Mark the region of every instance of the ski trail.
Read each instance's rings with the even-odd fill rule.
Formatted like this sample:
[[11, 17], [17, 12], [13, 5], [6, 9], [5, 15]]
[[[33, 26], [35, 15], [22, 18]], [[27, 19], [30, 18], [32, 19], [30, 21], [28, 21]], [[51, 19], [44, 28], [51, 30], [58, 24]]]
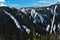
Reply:
[[14, 22], [16, 24], [17, 28], [20, 28], [21, 30], [21, 27], [19, 23], [16, 18], [12, 15], [10, 14], [12, 13], [8, 13], [8, 12], [4, 10], [4, 11], [7, 15], [11, 17], [11, 18]]
[[57, 5], [56, 5], [54, 9], [54, 11], [52, 23], [51, 27], [50, 34], [52, 33], [54, 23], [55, 19], [55, 17]]

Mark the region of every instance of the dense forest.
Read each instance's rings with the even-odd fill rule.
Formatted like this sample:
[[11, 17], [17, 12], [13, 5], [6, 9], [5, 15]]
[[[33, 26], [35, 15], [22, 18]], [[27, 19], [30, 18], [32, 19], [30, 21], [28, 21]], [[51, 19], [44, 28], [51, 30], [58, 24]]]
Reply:
[[5, 6], [1, 7], [0, 8], [0, 40], [60, 40], [60, 4], [54, 4], [54, 5], [43, 7], [30, 7], [22, 8], [18, 9], [13, 7], [12, 8], [8, 7], [3, 7]]

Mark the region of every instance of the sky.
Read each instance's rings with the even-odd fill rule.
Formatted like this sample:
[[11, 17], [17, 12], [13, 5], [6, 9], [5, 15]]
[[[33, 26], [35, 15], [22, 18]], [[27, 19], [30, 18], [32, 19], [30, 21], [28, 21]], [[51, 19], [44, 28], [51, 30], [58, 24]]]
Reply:
[[57, 2], [60, 2], [60, 0], [0, 0], [0, 6], [6, 6], [18, 8], [24, 7], [28, 7], [39, 6], [44, 6], [53, 4]]

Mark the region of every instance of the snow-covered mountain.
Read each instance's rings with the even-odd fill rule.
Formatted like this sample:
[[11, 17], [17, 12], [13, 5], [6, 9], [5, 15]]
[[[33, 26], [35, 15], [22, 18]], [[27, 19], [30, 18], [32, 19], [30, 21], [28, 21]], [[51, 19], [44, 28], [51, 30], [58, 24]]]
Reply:
[[[29, 7], [29, 8], [22, 8], [20, 9], [23, 13], [29, 17], [29, 19], [32, 19], [32, 21], [35, 25], [38, 25], [44, 28], [45, 28], [46, 31], [49, 31], [49, 33], [56, 33], [56, 30], [59, 30], [60, 27], [59, 27], [60, 21], [59, 21], [60, 20], [60, 14], [59, 14], [60, 13], [59, 10], [60, 10], [60, 3], [57, 3], [49, 6], [46, 6], [46, 7]], [[29, 15], [28, 15], [29, 14]], [[59, 19], [58, 19], [59, 18]], [[38, 28], [38, 27], [37, 28]], [[39, 31], [39, 30], [38, 30]], [[39, 33], [40, 33], [40, 32]]]
[[[1, 27], [5, 28], [4, 27], [8, 27], [9, 26], [9, 27], [11, 26], [12, 28], [17, 27], [19, 30], [24, 31], [28, 33], [29, 33], [32, 25], [34, 25], [35, 31], [36, 33], [38, 33], [38, 34], [45, 34], [45, 33], [57, 33], [58, 31], [60, 31], [60, 4], [55, 4], [50, 6], [46, 6], [46, 7], [27, 7], [27, 8], [20, 8], [20, 9], [16, 9], [16, 8], [10, 8], [10, 7], [0, 7], [0, 20], [1, 22], [0, 22]], [[13, 21], [11, 22], [11, 21]], [[12, 24], [14, 24], [12, 25]], [[9, 25], [7, 26], [7, 25]], [[6, 16], [6, 17], [5, 17]], [[5, 26], [4, 26], [5, 25]]]

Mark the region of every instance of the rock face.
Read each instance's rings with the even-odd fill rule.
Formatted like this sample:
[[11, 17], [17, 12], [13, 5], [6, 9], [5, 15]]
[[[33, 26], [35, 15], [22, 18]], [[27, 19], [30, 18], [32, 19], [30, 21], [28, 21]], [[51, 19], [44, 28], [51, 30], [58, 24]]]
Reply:
[[[10, 7], [0, 7], [0, 34], [2, 36], [2, 40], [3, 38], [7, 40], [11, 39], [10, 40], [13, 40], [13, 38], [16, 38], [16, 40], [25, 40], [26, 39], [27, 40], [28, 33], [30, 32], [31, 26], [34, 25], [35, 30], [34, 30], [37, 34], [45, 34], [48, 33], [49, 34], [49, 33], [58, 33], [60, 31], [60, 4], [55, 4], [47, 7], [30, 7], [30, 8], [21, 8], [22, 9], [10, 8]], [[5, 35], [3, 36], [3, 35]], [[24, 38], [26, 38], [24, 39]], [[22, 34], [22, 35], [21, 34]], [[27, 36], [26, 36], [27, 35]]]

